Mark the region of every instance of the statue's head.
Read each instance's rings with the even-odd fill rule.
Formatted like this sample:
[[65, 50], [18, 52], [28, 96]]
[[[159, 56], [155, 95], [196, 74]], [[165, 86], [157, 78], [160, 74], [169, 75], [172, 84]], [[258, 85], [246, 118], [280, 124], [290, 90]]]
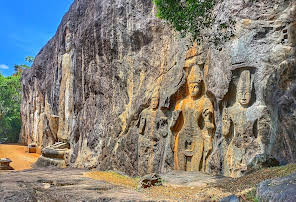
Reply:
[[71, 42], [72, 44], [72, 35], [69, 30], [69, 28], [66, 28], [65, 33], [65, 50], [67, 53], [71, 51], [72, 46]]
[[251, 98], [251, 78], [250, 71], [248, 70], [244, 70], [241, 74], [238, 85], [237, 98], [237, 102], [241, 104], [241, 105], [245, 107], [249, 105]]
[[158, 108], [159, 102], [159, 90], [157, 89], [155, 89], [152, 95], [151, 102], [151, 106], [153, 110], [156, 110]]
[[202, 73], [200, 71], [196, 71], [193, 66], [192, 69], [188, 78], [189, 95], [193, 98], [196, 97], [200, 96], [200, 95], [202, 91]]

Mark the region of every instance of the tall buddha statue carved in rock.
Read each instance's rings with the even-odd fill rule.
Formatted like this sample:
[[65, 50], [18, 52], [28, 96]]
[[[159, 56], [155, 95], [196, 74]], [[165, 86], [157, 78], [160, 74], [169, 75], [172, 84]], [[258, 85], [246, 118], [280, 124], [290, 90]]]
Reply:
[[214, 112], [212, 103], [209, 98], [208, 99], [203, 91], [204, 85], [202, 73], [198, 66], [193, 66], [187, 80], [188, 96], [182, 100], [177, 104], [173, 113], [171, 122], [170, 123], [170, 128], [175, 137], [174, 152], [174, 162], [175, 170], [196, 171], [200, 171], [207, 172], [208, 158], [212, 150], [212, 138], [215, 128], [213, 116]]
[[138, 140], [138, 171], [140, 175], [144, 175], [148, 173], [161, 173], [164, 166], [165, 150], [166, 145], [166, 141], [168, 134], [168, 122], [167, 118], [163, 112], [163, 111], [159, 109], [159, 90], [155, 90], [152, 95], [150, 107], [144, 110], [140, 115], [138, 127], [138, 131], [139, 135]]
[[65, 52], [62, 57], [62, 77], [60, 86], [59, 105], [59, 126], [57, 134], [58, 140], [58, 141], [63, 142], [67, 142], [70, 134], [72, 122], [73, 106], [73, 76], [72, 53], [72, 35], [68, 27], [67, 27], [65, 31]]
[[251, 98], [251, 76], [249, 70], [245, 70], [241, 73], [237, 87], [236, 101], [234, 105], [228, 108], [224, 108], [222, 116], [223, 123], [222, 128], [222, 133], [225, 138], [230, 140], [226, 153], [224, 163], [225, 174], [232, 177], [238, 177], [242, 175], [247, 169], [247, 163], [246, 154], [248, 145], [252, 144], [254, 138], [252, 138], [253, 134], [253, 122], [248, 121], [247, 114], [247, 109], [249, 105]]
[[46, 110], [49, 118], [49, 125], [54, 136], [57, 132], [55, 139], [58, 141], [51, 145], [46, 147], [42, 149], [42, 155], [35, 164], [38, 167], [56, 166], [57, 167], [66, 167], [69, 162], [69, 149], [70, 147], [68, 138], [69, 138], [72, 129], [71, 129], [73, 122], [73, 72], [72, 57], [73, 53], [72, 48], [72, 35], [70, 32], [67, 24], [64, 35], [65, 47], [65, 52], [62, 56], [61, 60], [62, 72], [62, 77], [60, 87], [59, 103], [59, 107], [58, 116], [51, 115], [51, 108], [47, 102]]

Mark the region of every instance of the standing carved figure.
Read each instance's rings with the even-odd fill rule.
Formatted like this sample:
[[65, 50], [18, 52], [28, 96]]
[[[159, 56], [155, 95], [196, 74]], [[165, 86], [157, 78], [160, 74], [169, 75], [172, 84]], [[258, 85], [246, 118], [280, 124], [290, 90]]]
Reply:
[[206, 97], [203, 93], [203, 82], [202, 73], [197, 66], [193, 66], [188, 78], [187, 83], [189, 95], [178, 104], [177, 105], [173, 114], [170, 126], [171, 131], [175, 135], [174, 156], [175, 170], [198, 171], [206, 172], [208, 163], [207, 161], [212, 149], [212, 138], [214, 127], [215, 129], [213, 118], [213, 106], [209, 98]]
[[225, 174], [232, 177], [238, 177], [242, 175], [247, 169], [247, 161], [246, 156], [247, 148], [253, 141], [252, 134], [253, 136], [253, 122], [248, 121], [246, 113], [248, 107], [250, 102], [251, 96], [251, 76], [249, 70], [245, 70], [241, 73], [237, 88], [236, 102], [233, 106], [228, 108], [224, 108], [222, 118], [223, 119], [222, 132], [223, 136], [227, 139], [232, 138], [228, 146], [224, 162]]
[[68, 27], [67, 27], [65, 31], [65, 52], [62, 57], [62, 76], [60, 88], [59, 103], [59, 127], [57, 135], [59, 141], [62, 142], [67, 142], [69, 137], [73, 120], [72, 121], [73, 107], [73, 75], [72, 52], [72, 35]]
[[68, 25], [65, 30], [64, 36], [65, 46], [65, 52], [62, 57], [62, 76], [60, 88], [59, 103], [59, 109], [58, 116], [51, 115], [51, 108], [47, 102], [46, 103], [45, 109], [48, 114], [49, 119], [49, 126], [52, 132], [57, 133], [56, 137], [58, 141], [53, 144], [49, 146], [42, 149], [42, 156], [37, 160], [36, 165], [42, 167], [50, 166], [65, 167], [69, 164], [69, 151], [70, 146], [68, 140], [70, 135], [73, 122], [73, 79], [72, 48], [72, 35], [69, 30]]
[[168, 135], [168, 121], [165, 115], [162, 110], [158, 109], [159, 101], [159, 91], [155, 90], [152, 96], [151, 102], [151, 106], [143, 111], [140, 116], [138, 132], [139, 132], [138, 145], [138, 171], [141, 176], [145, 174], [154, 172], [158, 173], [162, 172], [164, 161], [165, 155], [166, 139]]

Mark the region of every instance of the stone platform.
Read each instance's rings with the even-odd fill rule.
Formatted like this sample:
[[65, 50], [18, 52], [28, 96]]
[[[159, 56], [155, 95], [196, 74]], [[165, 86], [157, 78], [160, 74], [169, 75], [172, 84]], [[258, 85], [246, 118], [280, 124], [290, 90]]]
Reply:
[[53, 145], [50, 146], [43, 149], [42, 150], [42, 155], [37, 161], [34, 165], [34, 167], [47, 167], [52, 166], [61, 168], [65, 168], [66, 166], [65, 157], [67, 153], [69, 150], [69, 145], [66, 143], [58, 142]]
[[15, 170], [9, 165], [12, 161], [8, 158], [0, 158], [0, 170]]

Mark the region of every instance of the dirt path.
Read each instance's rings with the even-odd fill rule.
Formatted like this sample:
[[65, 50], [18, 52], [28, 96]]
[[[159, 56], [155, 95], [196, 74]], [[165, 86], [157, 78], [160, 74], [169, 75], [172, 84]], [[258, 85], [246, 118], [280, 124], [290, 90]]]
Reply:
[[19, 171], [31, 168], [32, 164], [36, 162], [40, 155], [35, 153], [30, 153], [26, 152], [27, 147], [22, 145], [16, 144], [0, 144], [0, 158], [8, 158], [13, 161], [12, 162], [10, 165], [12, 167], [16, 170]]

